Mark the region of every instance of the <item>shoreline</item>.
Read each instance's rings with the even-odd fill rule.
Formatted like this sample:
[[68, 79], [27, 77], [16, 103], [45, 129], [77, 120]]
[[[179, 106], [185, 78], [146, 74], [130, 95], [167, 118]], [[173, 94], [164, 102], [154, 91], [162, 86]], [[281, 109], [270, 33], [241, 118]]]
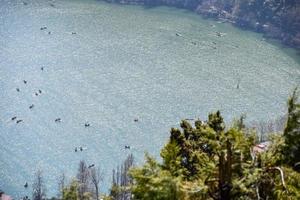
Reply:
[[[249, 9], [248, 7], [240, 9], [241, 5], [231, 4], [233, 5], [224, 5], [216, 1], [203, 0], [200, 2], [193, 1], [157, 0], [154, 1], [150, 0], [101, 0], [109, 3], [113, 3], [123, 5], [135, 5], [151, 7], [162, 6], [174, 7], [189, 10], [205, 18], [215, 19], [224, 23], [229, 23], [236, 27], [246, 30], [248, 30], [263, 34], [266, 39], [274, 39], [278, 41], [284, 46], [293, 48], [300, 52], [300, 4], [293, 7], [282, 8], [282, 11], [275, 12], [264, 17], [264, 19], [258, 19], [262, 16], [258, 16], [261, 11], [253, 10], [254, 6]], [[264, 8], [266, 13], [268, 9]], [[270, 5], [269, 7], [273, 9]]]

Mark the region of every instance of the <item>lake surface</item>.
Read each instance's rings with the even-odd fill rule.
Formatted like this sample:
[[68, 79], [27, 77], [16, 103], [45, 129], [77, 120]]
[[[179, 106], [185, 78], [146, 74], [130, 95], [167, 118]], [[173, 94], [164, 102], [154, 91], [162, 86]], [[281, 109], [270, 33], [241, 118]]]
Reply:
[[[258, 34], [237, 29], [228, 24], [224, 24], [209, 20], [204, 20], [199, 16], [189, 12], [173, 8], [159, 7], [149, 9], [137, 6], [121, 6], [91, 0], [63, 1], [54, 2], [55, 8], [50, 5], [51, 1], [28, 1], [28, 6], [17, 0], [1, 0], [0, 7], [0, 158], [0, 188], [9, 194], [17, 196], [26, 195], [31, 196], [31, 185], [34, 172], [38, 169], [43, 169], [49, 197], [57, 193], [57, 178], [64, 171], [68, 177], [75, 176], [79, 161], [83, 158], [89, 164], [99, 166], [105, 171], [105, 179], [100, 191], [107, 192], [110, 185], [111, 172], [129, 153], [133, 153], [137, 160], [137, 164], [141, 164], [145, 150], [156, 157], [168, 138], [170, 128], [178, 125], [182, 118], [198, 118], [205, 119], [208, 113], [220, 109], [227, 122], [243, 113], [247, 114], [248, 121], [273, 119], [285, 113], [287, 97], [294, 87], [300, 84], [300, 66], [299, 58], [294, 51], [266, 41]], [[85, 151], [75, 153], [73, 148], [83, 146]], [[24, 121], [18, 124], [10, 119], [14, 116]], [[131, 150], [125, 150], [123, 145], [131, 145]], [[87, 121], [92, 125], [87, 128], [83, 127]], [[28, 190], [23, 187], [25, 182], [29, 183]], [[60, 123], [53, 122], [57, 118], [62, 118]], [[215, 32], [221, 32], [223, 36], [219, 38]], [[46, 25], [47, 30], [39, 30]], [[34, 103], [33, 109], [28, 108]], [[133, 122], [136, 117], [139, 121]]]

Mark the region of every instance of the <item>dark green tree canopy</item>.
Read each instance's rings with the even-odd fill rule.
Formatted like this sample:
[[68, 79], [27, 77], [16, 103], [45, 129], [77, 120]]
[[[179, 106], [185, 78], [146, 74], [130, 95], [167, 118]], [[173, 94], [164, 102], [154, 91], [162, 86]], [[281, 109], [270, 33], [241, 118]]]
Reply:
[[286, 127], [284, 131], [284, 137], [285, 141], [284, 152], [283, 152], [286, 158], [286, 162], [293, 166], [297, 163], [300, 162], [300, 104], [298, 101], [297, 89], [295, 89], [291, 97], [289, 98], [288, 103], [288, 117]]
[[183, 120], [180, 125], [181, 129], [175, 128], [171, 128], [169, 141], [161, 151], [162, 163], [158, 163], [155, 159], [147, 155], [145, 165], [139, 168], [134, 168], [131, 172], [133, 179], [132, 192], [135, 199], [155, 199], [159, 200], [180, 199], [188, 200], [197, 199], [225, 200], [234, 199], [300, 199], [300, 174], [287, 165], [285, 161], [286, 159], [290, 160], [289, 156], [285, 156], [284, 151], [288, 152], [288, 147], [296, 151], [293, 146], [298, 147], [299, 142], [289, 143], [286, 135], [294, 130], [298, 130], [299, 122], [297, 122], [299, 115], [299, 105], [295, 106], [295, 100], [291, 100], [293, 101], [289, 109], [289, 113], [293, 113], [288, 122], [284, 135], [276, 135], [270, 139], [270, 145], [267, 151], [260, 152], [256, 152], [254, 148], [258, 141], [255, 133], [253, 129], [249, 129], [243, 124], [245, 117], [243, 116], [235, 122], [233, 126], [226, 129], [223, 119], [219, 111], [214, 113], [209, 114], [207, 121], [196, 120], [193, 125], [187, 121]]

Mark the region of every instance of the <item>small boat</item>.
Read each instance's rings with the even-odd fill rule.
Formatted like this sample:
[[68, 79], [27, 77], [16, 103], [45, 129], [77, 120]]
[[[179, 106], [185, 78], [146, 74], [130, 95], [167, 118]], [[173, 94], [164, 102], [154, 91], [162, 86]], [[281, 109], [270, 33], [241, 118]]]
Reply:
[[95, 166], [95, 164], [91, 164], [93, 165], [89, 165], [88, 168], [91, 168]]

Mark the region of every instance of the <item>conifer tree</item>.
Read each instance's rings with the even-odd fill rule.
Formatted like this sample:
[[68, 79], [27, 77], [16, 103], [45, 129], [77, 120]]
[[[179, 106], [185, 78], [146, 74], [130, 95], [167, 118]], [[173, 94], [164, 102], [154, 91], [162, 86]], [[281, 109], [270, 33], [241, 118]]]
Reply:
[[241, 119], [232, 127], [226, 129], [223, 119], [219, 112], [209, 114], [207, 122], [197, 120], [193, 126], [186, 121], [182, 121], [180, 125], [182, 129], [172, 128], [169, 141], [161, 151], [162, 163], [159, 163], [147, 155], [145, 165], [131, 170], [131, 174], [133, 178], [132, 192], [135, 199], [141, 199], [150, 200], [154, 199], [161, 200], [175, 199], [182, 200], [212, 200], [259, 199], [263, 200], [272, 199], [300, 199], [300, 179], [300, 174], [284, 163], [284, 156], [282, 153], [282, 148], [291, 144], [285, 144], [286, 139], [281, 134], [270, 138], [270, 146], [267, 151], [255, 152], [253, 148], [258, 140], [252, 129], [247, 129]]
[[297, 163], [300, 162], [300, 103], [298, 102], [297, 89], [295, 89], [291, 97], [289, 98], [288, 103], [288, 117], [286, 126], [284, 132], [284, 137], [285, 141], [284, 152], [285, 160], [289, 165], [293, 166]]

